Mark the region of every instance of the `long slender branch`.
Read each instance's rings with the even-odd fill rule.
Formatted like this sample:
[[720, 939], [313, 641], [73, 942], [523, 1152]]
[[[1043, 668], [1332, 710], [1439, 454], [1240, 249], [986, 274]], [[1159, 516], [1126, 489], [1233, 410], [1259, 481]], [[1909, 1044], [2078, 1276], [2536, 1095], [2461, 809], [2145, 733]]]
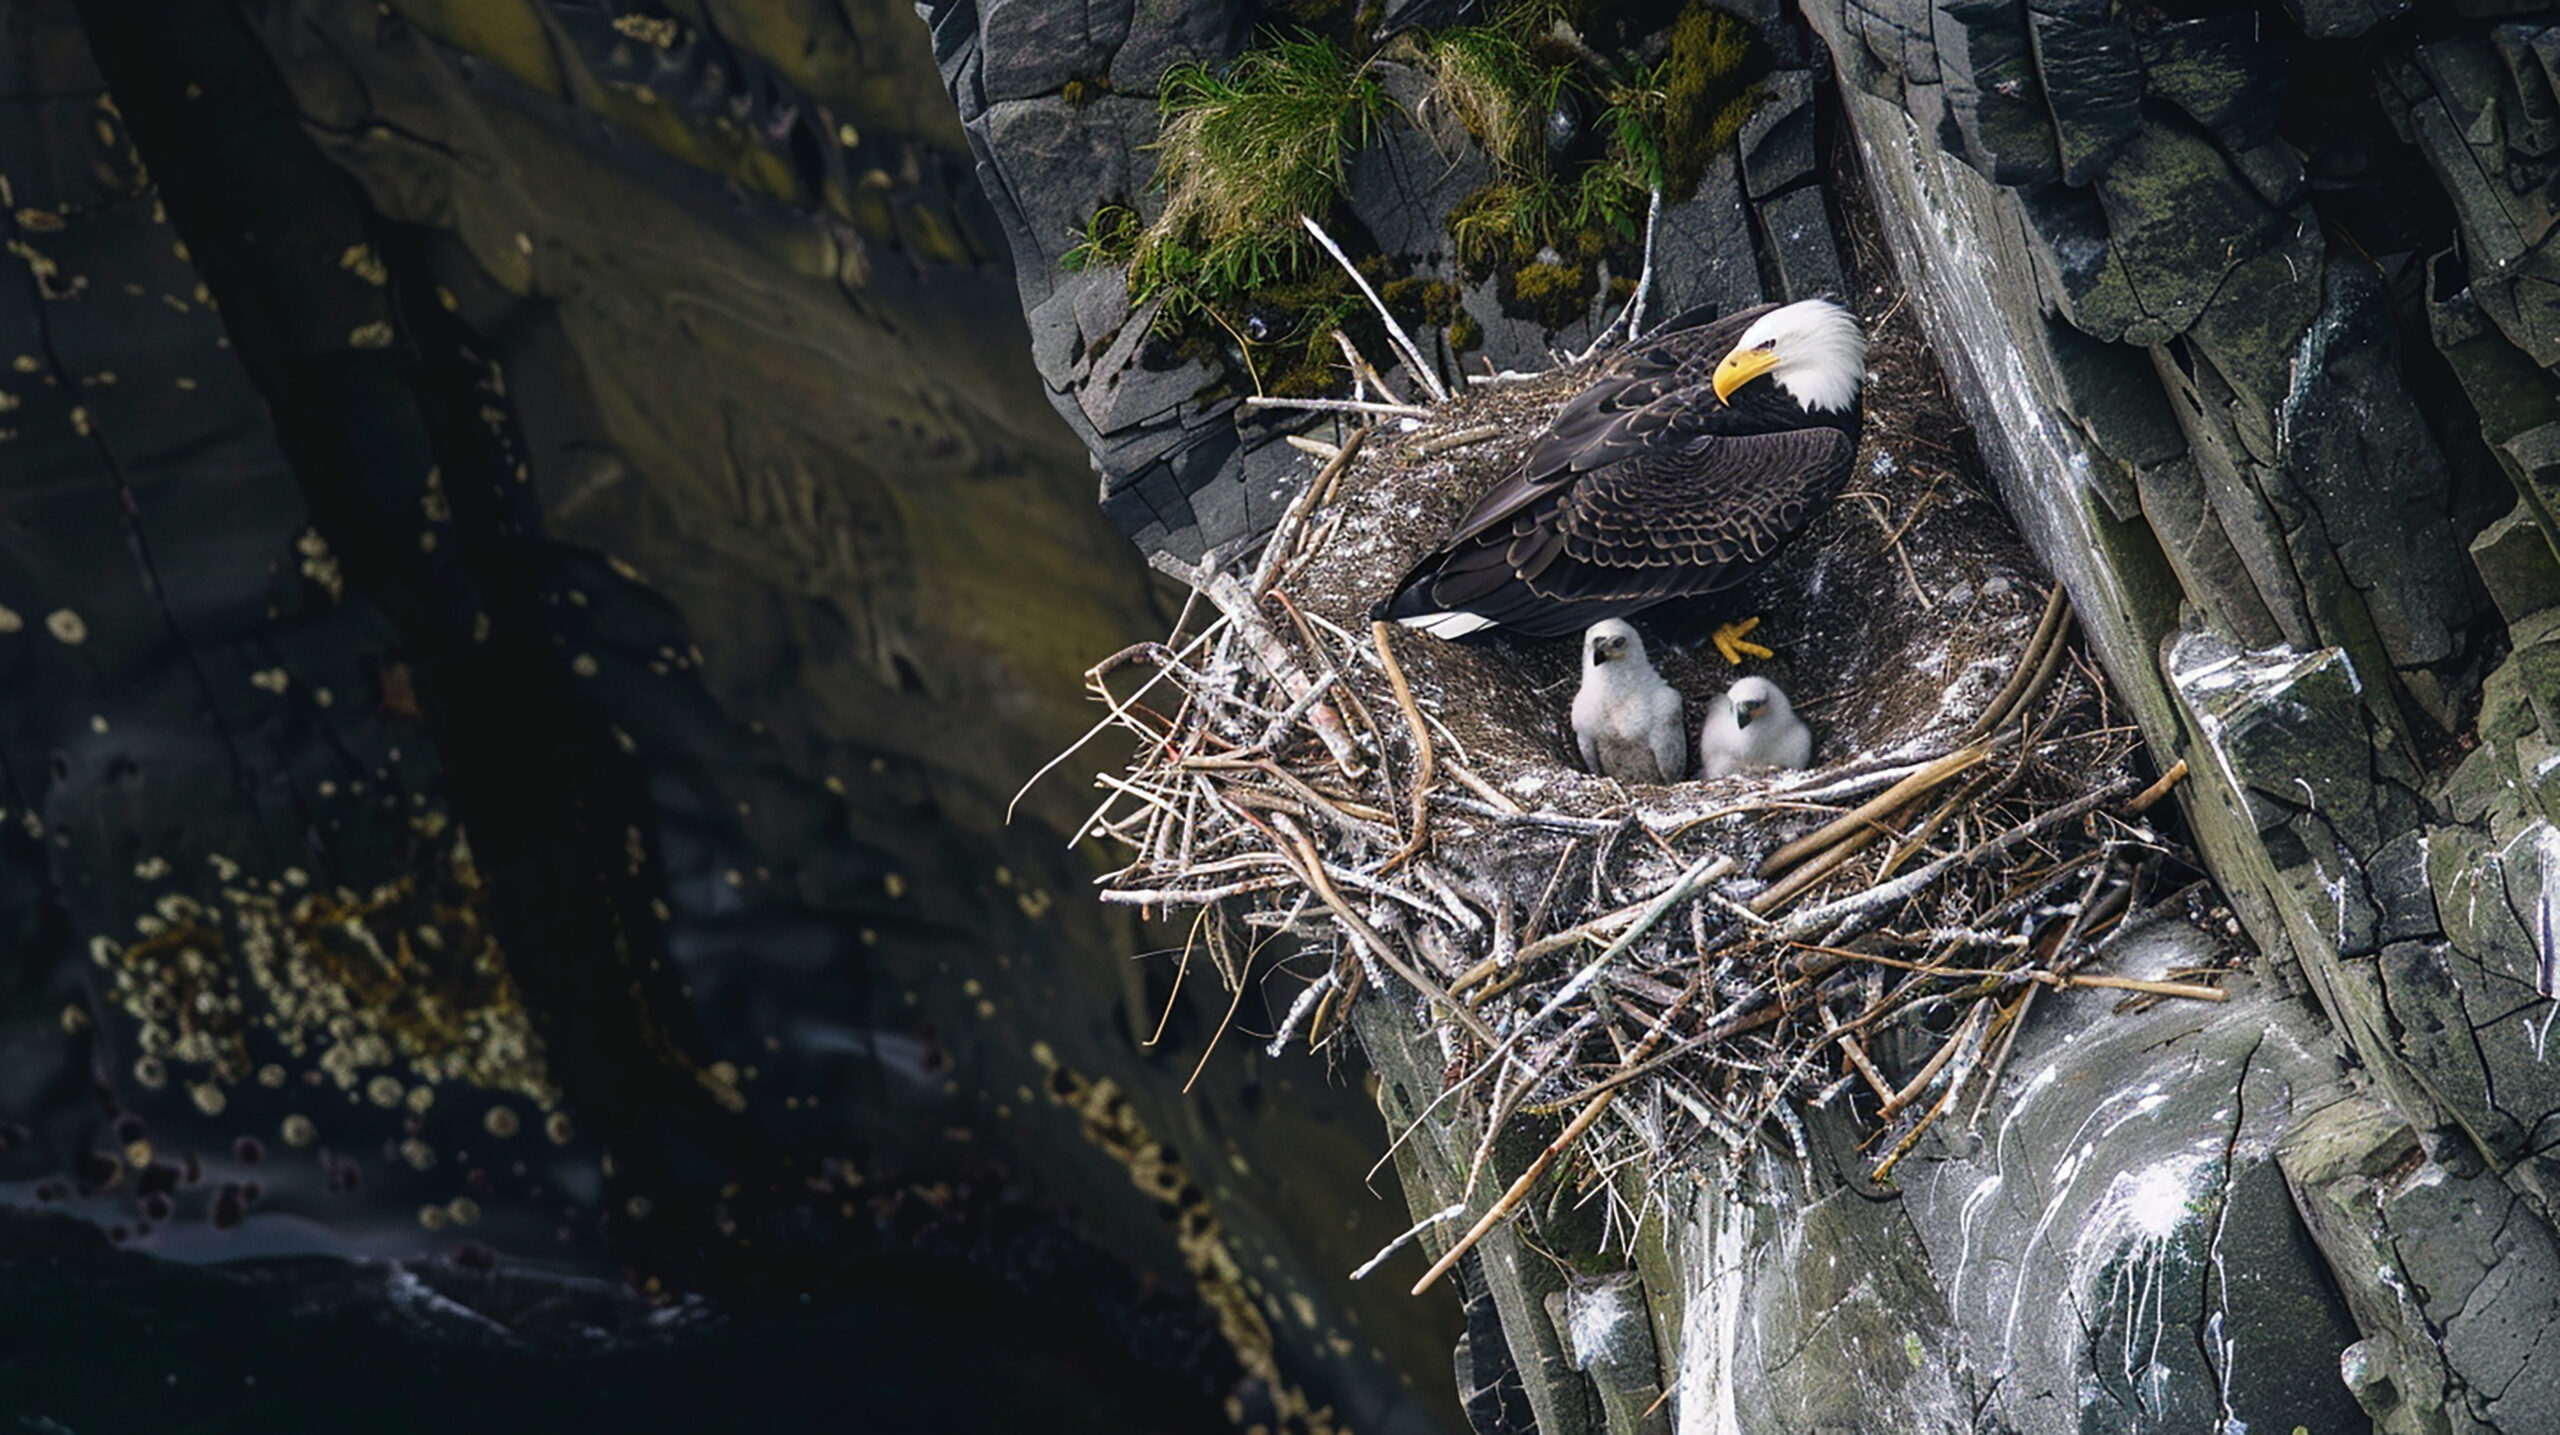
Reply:
[[1415, 377], [1437, 401], [1446, 402], [1450, 395], [1436, 371], [1424, 358], [1420, 349], [1387, 308], [1374, 289], [1329, 234], [1312, 217], [1301, 215], [1300, 223], [1348, 274], [1382, 319], [1391, 338], [1407, 361]]

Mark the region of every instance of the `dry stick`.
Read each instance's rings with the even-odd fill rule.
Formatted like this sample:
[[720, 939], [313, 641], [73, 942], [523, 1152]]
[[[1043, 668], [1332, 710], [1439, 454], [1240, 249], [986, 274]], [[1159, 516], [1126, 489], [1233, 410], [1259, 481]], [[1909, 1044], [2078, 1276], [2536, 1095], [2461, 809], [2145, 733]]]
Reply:
[[1965, 732], [1963, 740], [1968, 743], [1976, 741], [1999, 727], [2031, 678], [2048, 642], [2057, 641], [2056, 629], [2061, 625], [2068, 610], [2068, 599], [2058, 582], [2049, 594], [2047, 604], [2036, 629], [2007, 683]]
[[2127, 816], [2139, 816], [2167, 796], [2179, 782], [2188, 776], [2190, 771], [2188, 759], [2182, 758], [2126, 805], [2125, 812]]
[[[1589, 985], [1608, 964], [1624, 953], [1654, 927], [1666, 913], [1700, 884], [1718, 879], [1734, 867], [1732, 858], [1712, 853], [1695, 861], [1674, 882], [1650, 899], [1630, 926], [1562, 986], [1515, 1030], [1514, 1037], [1540, 1024]], [[1520, 958], [1524, 964], [1530, 954], [1525, 948]]]
[[1286, 442], [1293, 447], [1308, 453], [1322, 461], [1329, 462], [1340, 453], [1340, 446], [1300, 434], [1290, 434], [1284, 436]]
[[2220, 988], [2198, 984], [2167, 982], [2099, 974], [2072, 974], [2034, 973], [2031, 977], [2040, 983], [2060, 988], [2089, 987], [2126, 990], [2156, 995], [2221, 1002], [2229, 1001], [2229, 993]]
[[[1094, 738], [1114, 725], [1134, 725], [1126, 715], [1126, 709], [1171, 672], [1170, 666], [1163, 666], [1126, 700], [1113, 700], [1100, 685], [1101, 673], [1148, 649], [1161, 649], [1163, 644], [1143, 643], [1127, 648], [1089, 669], [1086, 676], [1088, 686], [1101, 690], [1110, 714], [1034, 773], [1015, 794], [1005, 811], [1008, 825], [1021, 797], [1042, 777], [1064, 762]], [[1222, 623], [1212, 625], [1174, 654], [1171, 661], [1177, 664], [1223, 627]]]
[[1880, 1121], [1888, 1120], [1923, 1093], [1961, 1045], [1968, 1040], [1991, 1002], [1986, 998], [1978, 1002], [1968, 1014], [1963, 1026], [1951, 1035], [1929, 1062], [1910, 1081], [1879, 1108], [1875, 1118]]
[[1523, 946], [1515, 957], [1515, 964], [1525, 965], [1588, 940], [1598, 938], [1603, 932], [1635, 919], [1644, 911], [1651, 898], [1600, 915], [1570, 928], [1533, 941]]
[[1481, 425], [1461, 429], [1426, 440], [1415, 445], [1414, 452], [1419, 456], [1429, 457], [1504, 436], [1508, 430], [1498, 425]]
[[1944, 875], [1996, 855], [2052, 827], [2080, 817], [2122, 793], [2131, 783], [2122, 779], [2044, 813], [2016, 827], [1892, 881], [1796, 914], [1780, 927], [1778, 935], [1789, 939], [1800, 937], [1828, 923], [1875, 910], [1904, 900]]
[[1286, 887], [1290, 883], [1288, 877], [1276, 875], [1251, 879], [1212, 888], [1196, 889], [1107, 889], [1097, 894], [1100, 901], [1111, 904], [1150, 906], [1208, 905], [1236, 896]]
[[[1265, 673], [1293, 697], [1304, 694], [1313, 682], [1259, 612], [1257, 599], [1230, 573], [1205, 574], [1207, 596], [1231, 621], [1232, 628], [1250, 644]], [[1358, 777], [1368, 770], [1338, 713], [1329, 703], [1318, 702], [1309, 710], [1308, 723], [1322, 741], [1338, 766], [1347, 776]]]
[[1664, 196], [1657, 186], [1650, 193], [1640, 276], [1627, 304], [1586, 350], [1567, 356], [1567, 363], [1580, 363], [1590, 359], [1614, 340], [1623, 329], [1630, 344], [1642, 337], [1642, 323], [1653, 280], [1655, 239]]
[[[2069, 651], [2068, 638], [2068, 614], [2065, 623], [2045, 651], [2043, 658], [2026, 691], [2012, 711], [2023, 729], [2028, 713], [2041, 701], [2055, 679]], [[2033, 736], [2039, 741], [2052, 725], [2055, 718], [2049, 717]], [[2025, 754], [2033, 749], [2034, 742], [2022, 747], [2019, 771], [2025, 771]]]
[[1506, 809], [1488, 802], [1461, 797], [1443, 792], [1438, 800], [1460, 810], [1518, 825], [1583, 835], [1596, 835], [1617, 832], [1624, 826], [1624, 821], [1573, 817], [1548, 811], [1526, 812]]
[[1513, 816], [1524, 815], [1526, 811], [1518, 802], [1487, 783], [1455, 759], [1447, 759], [1443, 762], [1452, 777], [1487, 802]]
[[1415, 1239], [1430, 1227], [1463, 1214], [1466, 1206], [1461, 1201], [1423, 1218], [1401, 1235], [1380, 1250], [1366, 1263], [1350, 1273], [1349, 1279], [1357, 1281], [1372, 1273], [1398, 1250]]
[[1389, 401], [1400, 403], [1406, 402], [1403, 396], [1394, 391], [1382, 375], [1358, 349], [1343, 331], [1335, 329], [1331, 336], [1357, 379], [1361, 382], [1373, 386]]
[[1792, 865], [1854, 834], [1873, 835], [1886, 817], [1905, 802], [1982, 761], [1988, 755], [1988, 747], [1970, 746], [1932, 761], [1872, 799], [1815, 832], [1781, 847], [1763, 862], [1757, 874], [1766, 880]]
[[1986, 1067], [1984, 1080], [1967, 1123], [1968, 1132], [1976, 1129], [1992, 1098], [2022, 1029], [2043, 987], [2038, 985], [2030, 985], [2010, 1012], [2002, 1019], [2005, 1023], [1998, 1045]]
[[[1995, 1091], [2041, 986], [2030, 986], [2007, 1016], [1998, 1044], [1985, 1068], [1983, 1081], [1966, 1124], [1968, 1131], [1976, 1129]], [[2114, 865], [2111, 857], [2099, 863], [2082, 890], [2079, 903], [2048, 957], [2064, 953], [2087, 925], [2093, 914], [2093, 901]], [[2040, 893], [2056, 881], [2059, 874], [2030, 884], [2030, 891]]]
[[[1825, 833], [1837, 832], [1836, 844], [1753, 898], [1747, 907], [1755, 917], [1774, 913], [1853, 858], [1879, 837], [1892, 834], [1883, 823], [1895, 792], [1888, 792], [1862, 807], [1859, 812], [1824, 829]], [[1962, 764], [1980, 760], [1988, 749], [1972, 748], [1956, 754], [1906, 781], [1912, 797], [1962, 770]], [[1876, 881], [1890, 874], [1880, 869]]]
[[[1181, 1089], [1186, 1096], [1208, 1062], [1225, 1031], [1232, 1023], [1236, 1012], [1240, 1006], [1243, 993], [1250, 983], [1239, 978], [1235, 983], [1230, 1005], [1195, 1067]], [[1249, 975], [1249, 967], [1244, 975]]]
[[1920, 1138], [1956, 1099], [1958, 1083], [1950, 1083], [1949, 1087], [1893, 1149], [1870, 1173], [1868, 1180], [1879, 1186], [1887, 1184], [1892, 1171], [1916, 1145]]
[[1835, 846], [1772, 885], [1743, 905], [1751, 915], [1765, 919], [1782, 908], [1806, 890], [1822, 881], [1865, 849], [1884, 828], [1870, 828], [1849, 834]]
[[1419, 759], [1411, 790], [1411, 831], [1404, 846], [1387, 860], [1380, 871], [1391, 871], [1416, 855], [1428, 840], [1427, 797], [1434, 775], [1434, 753], [1432, 744], [1403, 671], [1394, 656], [1389, 639], [1390, 624], [1383, 620], [1372, 620], [1372, 639], [1399, 705], [1410, 728]]
[[1266, 760], [1259, 770], [1268, 774], [1293, 792], [1312, 810], [1323, 814], [1336, 825], [1369, 840], [1375, 840], [1379, 834], [1365, 830], [1361, 819], [1350, 810], [1356, 806], [1360, 813], [1374, 814], [1374, 824], [1385, 827], [1384, 837], [1393, 840], [1392, 816], [1358, 804], [1343, 804], [1328, 798], [1304, 781], [1277, 764]]
[[1387, 967], [1442, 1009], [1490, 1049], [1501, 1041], [1473, 1011], [1451, 998], [1442, 986], [1401, 957], [1377, 930], [1352, 910], [1331, 883], [1313, 843], [1297, 825], [1285, 817], [1275, 816], [1274, 821], [1297, 851], [1297, 870], [1307, 885], [1353, 936]]
[[1311, 478], [1296, 500], [1274, 526], [1267, 540], [1250, 587], [1251, 592], [1257, 600], [1269, 592], [1299, 528], [1314, 509], [1320, 496], [1336, 476], [1356, 458], [1366, 439], [1368, 429], [1364, 427], [1353, 430], [1323, 467]]
[[[1646, 1060], [1633, 1062], [1561, 1102], [1529, 1109], [1540, 1114], [1562, 1109], [1576, 1101], [1604, 1096], [1689, 1054], [1774, 1023], [1794, 1013], [1791, 1009], [1774, 1004], [1749, 1008], [1679, 1042]], [[1838, 1034], [1828, 1030], [1815, 1039], [1816, 1048]], [[1750, 1065], [1711, 1055], [1710, 1059], [1737, 1066]]]
[[[1615, 1099], [1614, 1087], [1599, 1094], [1540, 1154], [1502, 1196], [1411, 1290], [1419, 1296], [1521, 1201], [1554, 1159], [1587, 1132]], [[1712, 855], [1698, 860], [1655, 900], [1651, 910], [1567, 985], [1587, 984], [1587, 978], [1630, 947], [1696, 884], [1722, 874], [1733, 866], [1730, 858]], [[1626, 1060], [1629, 1065], [1642, 1061], [1660, 1041], [1688, 999], [1685, 993], [1683, 1001], [1668, 1008]], [[1543, 1009], [1514, 1029], [1512, 1040], [1544, 1019], [1566, 998], [1562, 989]]]
[[1836, 1044], [1852, 1067], [1863, 1077], [1880, 1098], [1890, 1099], [1895, 1092], [1883, 1074], [1866, 1054], [1855, 1033], [1845, 1033], [1837, 1039]]
[[[1316, 637], [1307, 615], [1290, 597], [1285, 589], [1273, 588], [1271, 596], [1277, 600], [1288, 615], [1309, 652], [1331, 664], [1332, 660]], [[1339, 685], [1337, 691], [1345, 706], [1345, 711], [1359, 723], [1363, 733], [1373, 738], [1379, 733], [1378, 725], [1359, 695], [1356, 685], [1344, 680]]]
[[1424, 358], [1418, 346], [1388, 310], [1374, 289], [1329, 234], [1310, 216], [1300, 215], [1300, 222], [1351, 278], [1382, 319], [1390, 337], [1411, 367], [1414, 376], [1437, 401], [1446, 402], [1449, 394], [1436, 371]]
[[1206, 777], [1192, 773], [1192, 781], [1185, 796], [1183, 822], [1176, 858], [1179, 868], [1185, 870], [1190, 869], [1194, 860], [1194, 841], [1197, 829], [1199, 802], [1205, 794], [1214, 806], [1216, 798]]
[[1179, 991], [1187, 971], [1193, 945], [1198, 939], [1200, 924], [1212, 915], [1204, 909], [1195, 918], [1191, 932], [1187, 936], [1178, 966], [1176, 978], [1160, 1016], [1159, 1024], [1152, 1035], [1141, 1043], [1142, 1047], [1151, 1047], [1161, 1040], [1179, 997]]
[[1948, 821], [1967, 809], [1995, 779], [1996, 773], [1985, 772], [1950, 797], [1927, 817], [1887, 855], [1879, 867], [1878, 880], [1889, 878], [1911, 854], [1924, 850], [1929, 842]]
[[1345, 412], [1398, 417], [1425, 418], [1432, 416], [1433, 410], [1422, 406], [1336, 399], [1250, 396], [1243, 400], [1243, 406], [1253, 409], [1280, 409], [1319, 412]]
[[1461, 1201], [1471, 1198], [1482, 1170], [1499, 1136], [1526, 1096], [1548, 1073], [1556, 1062], [1576, 1048], [1584, 1031], [1597, 1020], [1596, 1012], [1587, 1014], [1567, 1030], [1547, 1056], [1535, 1062], [1507, 1094], [1501, 1090], [1502, 1074], [1496, 1071], [1496, 1105], [1472, 1159], [1461, 1193]]
[[1452, 882], [1428, 863], [1415, 866], [1414, 874], [1440, 901], [1443, 907], [1459, 920], [1461, 926], [1472, 932], [1484, 931], [1484, 922]]
[[[1419, 1295], [1431, 1286], [1498, 1222], [1516, 1208], [1555, 1158], [1581, 1138], [1613, 1102], [1617, 1091], [1613, 1088], [1592, 1099], [1567, 1127], [1542, 1151], [1487, 1212], [1447, 1251], [1413, 1287], [1410, 1294]], [[1638, 1047], [1633, 1059], [1640, 1060], [1650, 1048], [1651, 1040]]]

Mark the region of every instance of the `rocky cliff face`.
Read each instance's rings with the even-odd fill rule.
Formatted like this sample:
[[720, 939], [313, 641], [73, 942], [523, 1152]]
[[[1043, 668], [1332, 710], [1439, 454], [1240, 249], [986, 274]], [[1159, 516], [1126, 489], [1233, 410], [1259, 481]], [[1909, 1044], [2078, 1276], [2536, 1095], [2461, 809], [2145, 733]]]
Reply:
[[[2307, 988], [2352, 1061], [2356, 1096], [2285, 1129], [2273, 1152], [2364, 1335], [2347, 1364], [2349, 1382], [2384, 1428], [2529, 1428], [2556, 1418], [2516, 1339], [2560, 1326], [2551, 1226], [2560, 1081], [2543, 1059], [2560, 888], [2547, 734], [2555, 569], [2534, 405], [2548, 322], [2527, 304], [2540, 189], [2534, 121], [2551, 94], [2530, 27], [2478, 25], [2422, 39], [2359, 9], [2180, 20], [2011, 9], [1905, 16], [1809, 9], [1843, 67], [1844, 101], [1899, 249], [2021, 522], [2068, 583], [2158, 751], [2188, 757], [2200, 779], [2187, 810], [2278, 975]], [[2006, 53], [2019, 104], [2000, 107], [1978, 56]], [[2449, 1276], [2476, 1263], [2495, 1285]]]
[[[459, 1300], [512, 1323], [526, 1257], [633, 1285], [619, 1323], [691, 1289], [754, 1304], [875, 1289], [960, 1291], [944, 1334], [897, 1348], [968, 1351], [949, 1389], [1010, 1347], [1093, 1375], [1095, 1428], [1193, 1428], [1234, 1406], [1262, 1419], [1429, 1428], [1449, 1397], [1396, 1377], [1443, 1369], [1446, 1335], [1370, 1312], [1339, 1276], [1401, 1223], [1358, 1189], [1373, 1154], [1319, 1070], [1226, 1066], [1172, 1100], [1224, 1009], [1124, 960], [1154, 938], [1086, 902], [1072, 778], [1005, 807], [1025, 777], [1082, 731], [1081, 666], [1163, 623], [1140, 561], [1089, 502], [1082, 450], [1039, 403], [1002, 244], [913, 15], [899, 6], [81, 5], [16, 5], [0, 42], [0, 203], [18, 278], [0, 300], [0, 917], [6, 989], [0, 1193], [78, 1216], [140, 1250], [189, 1259], [373, 1255], [453, 1264]], [[4, 1404], [85, 1428], [84, 1351], [67, 1326]], [[146, 1268], [9, 1226], [0, 1258], [59, 1251], [140, 1307], [157, 1298]], [[130, 1418], [209, 1418], [189, 1382]], [[298, 1265], [255, 1271], [266, 1292], [335, 1279]], [[1273, 1172], [1331, 1169], [1294, 1202]], [[970, 1339], [969, 1301], [1007, 1311]]]
[[[1898, 1202], [1813, 1180], [1798, 1211], [1706, 1195], [1659, 1239], [1641, 1287], [1683, 1428], [2323, 1429], [2361, 1410], [2383, 1430], [2534, 1429], [2560, 1421], [2560, 1392], [2534, 1354], [2560, 1333], [2560, 1077], [2544, 1058], [2560, 982], [2560, 606], [2553, 387], [2560, 323], [2551, 295], [2560, 34], [2489, 5], [2417, 24], [2390, 7], [1808, 2], [1801, 14], [1757, 13], [1780, 58], [1767, 103], [1730, 159], [1664, 209], [1663, 268], [1727, 305], [1837, 281], [1824, 189], [1862, 183], [2007, 507], [2073, 598], [2094, 647], [2162, 764], [2187, 761], [2186, 817], [2262, 960], [2227, 1012], [2153, 1012], [2117, 1027], [2089, 1008], [2045, 1012], [1988, 1115], [1906, 1171]], [[1015, 245], [1044, 381], [1103, 466], [1105, 507], [1141, 542], [1186, 554], [1267, 523], [1281, 455], [1193, 369], [1155, 369], [1086, 341], [1134, 326], [1114, 277], [1041, 266], [1099, 196], [1143, 178], [1150, 113], [1141, 101], [1078, 109], [1058, 87], [1127, 56], [1222, 55], [1241, 41], [1234, 16], [1175, 32], [1134, 13], [1079, 32], [1090, 54], [1054, 74], [1020, 58], [1024, 6], [935, 8], [937, 53]], [[1581, 1287], [1497, 1238], [1477, 1275], [1540, 1429], [1642, 1428], [1546, 1309]], [[1362, 181], [1347, 202], [1373, 232], [1423, 236], [1399, 256], [1428, 271], [1436, 188]], [[1357, 172], [1435, 175], [1392, 119]], [[1502, 315], [1513, 356], [1590, 333]], [[1403, 1062], [1391, 1022], [1370, 1030], [1382, 1066]]]

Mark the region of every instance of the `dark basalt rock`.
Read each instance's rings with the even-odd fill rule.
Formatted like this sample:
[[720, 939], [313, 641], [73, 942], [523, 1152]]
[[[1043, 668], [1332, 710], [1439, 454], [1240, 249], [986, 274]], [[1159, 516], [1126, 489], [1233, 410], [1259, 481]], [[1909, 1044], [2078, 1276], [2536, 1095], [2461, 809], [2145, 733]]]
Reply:
[[[22, 542], [0, 546], [1, 1179], [109, 1240], [189, 1261], [295, 1256], [265, 1304], [227, 1276], [187, 1295], [236, 1318], [175, 1363], [110, 1328], [182, 1284], [142, 1256], [38, 1290], [12, 1265], [10, 1348], [50, 1352], [8, 1376], [0, 1407], [88, 1425], [234, 1418], [202, 1392], [256, 1374], [253, 1420], [290, 1407], [291, 1370], [257, 1360], [313, 1340], [306, 1296], [342, 1336], [422, 1316], [430, 1347], [348, 1337], [331, 1403], [417, 1389], [451, 1331], [541, 1339], [523, 1306], [472, 1306], [532, 1258], [576, 1272], [526, 1299], [622, 1330], [708, 1290], [733, 1312], [870, 1289], [925, 1303], [887, 1335], [869, 1313], [834, 1332], [884, 1358], [862, 1397], [889, 1424], [927, 1346], [967, 1355], [938, 1380], [947, 1424], [1034, 1370], [1068, 1420], [1196, 1429], [1233, 1398], [1256, 1412], [1329, 1404], [1371, 1429], [1441, 1429], [1456, 1415], [1436, 1382], [1410, 1400], [1395, 1370], [1437, 1371], [1451, 1326], [1444, 1312], [1356, 1318], [1327, 1286], [1404, 1225], [1360, 1190], [1373, 1151], [1330, 1132], [1358, 1115], [1312, 1066], [1224, 1067], [1169, 1105], [1152, 1069], [1196, 1061], [1224, 1012], [1126, 975], [1137, 927], [1084, 901], [1074, 777], [1004, 809], [1024, 778], [1082, 731], [1081, 665], [1165, 623], [1138, 558], [1094, 508], [1085, 451], [1042, 407], [999, 231], [912, 17], [902, 9], [719, 7], [710, 21], [538, 5], [366, 8], [183, 4], [17, 7], [0, 51], [0, 158], [19, 261], [51, 276], [0, 299], [30, 361], [0, 374], [0, 465]], [[710, 1368], [701, 1345], [606, 1368], [563, 1354], [545, 1393], [601, 1382]], [[1128, 328], [1115, 284], [1066, 292], [1082, 335]], [[167, 1404], [96, 1416], [99, 1388], [163, 1384]], [[754, 1377], [791, 1406], [807, 1347]], [[1132, 389], [1113, 396], [1146, 421], [1171, 406]]]
[[1945, 115], [1939, 131], [1949, 149], [1989, 179], [2005, 184], [2028, 184], [2059, 177], [2062, 165], [2051, 111], [2047, 106], [2021, 0], [1964, 0], [1934, 8], [1932, 33], [1943, 70]]
[[2120, 23], [2054, 15], [2031, 9], [2029, 16], [2037, 69], [2048, 85], [2063, 182], [2074, 185], [2088, 184], [2130, 142], [2140, 127], [2145, 75], [2132, 31]]
[[2160, 24], [2143, 32], [2136, 48], [2148, 91], [2182, 110], [2234, 152], [2257, 147], [2273, 136], [2283, 103], [2285, 75], [2274, 54], [2260, 40], [2258, 17], [2241, 12]]

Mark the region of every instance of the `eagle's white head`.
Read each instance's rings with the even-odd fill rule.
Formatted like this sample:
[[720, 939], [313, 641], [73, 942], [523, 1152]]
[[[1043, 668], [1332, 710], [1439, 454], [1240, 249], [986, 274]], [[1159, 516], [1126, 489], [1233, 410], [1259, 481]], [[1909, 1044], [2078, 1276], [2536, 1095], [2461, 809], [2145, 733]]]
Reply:
[[1855, 405], [1863, 377], [1867, 340], [1855, 316], [1833, 299], [1814, 298], [1783, 305], [1762, 316], [1743, 332], [1732, 351], [1720, 363], [1712, 380], [1719, 399], [1727, 401], [1741, 385], [1763, 374], [1809, 412], [1838, 412]]

